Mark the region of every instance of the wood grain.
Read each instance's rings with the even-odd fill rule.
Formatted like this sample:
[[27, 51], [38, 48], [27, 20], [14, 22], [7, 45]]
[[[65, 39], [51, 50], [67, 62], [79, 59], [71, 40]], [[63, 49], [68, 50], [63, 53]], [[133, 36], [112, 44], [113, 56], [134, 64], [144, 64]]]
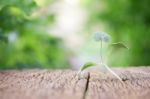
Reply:
[[90, 78], [88, 82], [89, 83], [86, 96], [86, 99], [93, 99], [94, 96], [94, 99], [150, 99], [150, 68], [131, 68], [129, 69], [115, 69], [114, 71], [124, 80], [123, 83], [116, 78], [112, 75], [109, 73], [99, 73], [91, 72], [90, 74]]
[[87, 80], [83, 78], [84, 79], [79, 80], [75, 78], [76, 73], [74, 71], [66, 70], [63, 71], [59, 70], [52, 71], [46, 70], [26, 70], [22, 71], [1, 71], [0, 74], [0, 99], [81, 99], [83, 98]]
[[68, 70], [16, 70], [0, 71], [0, 99], [150, 99], [150, 68], [148, 67], [141, 67], [139, 68], [129, 68], [123, 69], [121, 68], [113, 69], [123, 80], [123, 82], [121, 82], [116, 78], [114, 76], [107, 72], [103, 73], [104, 72], [91, 72], [87, 75], [84, 75], [81, 79], [77, 79], [76, 76], [76, 71]]

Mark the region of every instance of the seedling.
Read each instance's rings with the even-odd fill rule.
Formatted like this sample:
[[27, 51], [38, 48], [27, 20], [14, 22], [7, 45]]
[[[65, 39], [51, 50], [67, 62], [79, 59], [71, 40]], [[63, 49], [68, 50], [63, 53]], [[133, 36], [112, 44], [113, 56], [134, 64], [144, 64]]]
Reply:
[[[100, 66], [98, 65], [102, 66], [117, 78], [121, 81], [123, 80], [113, 71], [105, 64], [107, 63], [104, 63], [103, 56], [103, 43], [108, 43], [110, 40], [110, 35], [106, 34], [108, 33], [100, 32], [98, 32], [94, 34], [94, 40], [98, 42], [100, 42], [100, 63], [98, 64], [92, 62], [88, 62], [84, 64], [81, 68], [78, 73], [78, 76], [80, 76], [80, 73], [87, 69], [87, 68], [95, 66]], [[121, 48], [124, 48], [129, 49], [127, 46], [120, 42], [116, 43], [113, 43], [109, 45], [114, 47], [115, 48], [119, 48], [117, 49]]]

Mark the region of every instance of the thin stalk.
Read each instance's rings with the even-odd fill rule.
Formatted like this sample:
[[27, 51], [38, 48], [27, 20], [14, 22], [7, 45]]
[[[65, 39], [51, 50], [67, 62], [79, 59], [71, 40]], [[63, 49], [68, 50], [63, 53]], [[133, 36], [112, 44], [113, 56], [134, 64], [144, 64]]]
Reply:
[[102, 39], [101, 41], [100, 44], [101, 42], [100, 47], [100, 62], [103, 63], [103, 53], [102, 55], [103, 51], [102, 48], [103, 44], [102, 43]]
[[105, 64], [104, 65], [109, 72], [111, 73], [122, 82], [123, 82], [121, 78], [113, 71]]

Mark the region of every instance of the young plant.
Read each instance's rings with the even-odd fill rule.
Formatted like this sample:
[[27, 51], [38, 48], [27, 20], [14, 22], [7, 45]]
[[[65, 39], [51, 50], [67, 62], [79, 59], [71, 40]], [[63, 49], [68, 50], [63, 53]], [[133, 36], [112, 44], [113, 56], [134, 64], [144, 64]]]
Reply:
[[[98, 64], [91, 62], [85, 63], [81, 68], [78, 73], [79, 76], [80, 74], [80, 73], [90, 67], [99, 65], [104, 66], [105, 69], [107, 70], [117, 78], [121, 81], [123, 80], [113, 71], [104, 63], [103, 56], [103, 43], [108, 43], [110, 40], [110, 35], [106, 34], [108, 33], [100, 32], [98, 32], [94, 34], [94, 40], [98, 42], [100, 42], [100, 64]], [[112, 47], [117, 48], [119, 49], [120, 48], [124, 48], [129, 49], [127, 46], [120, 42], [116, 43], [112, 43], [110, 46], [114, 46]]]

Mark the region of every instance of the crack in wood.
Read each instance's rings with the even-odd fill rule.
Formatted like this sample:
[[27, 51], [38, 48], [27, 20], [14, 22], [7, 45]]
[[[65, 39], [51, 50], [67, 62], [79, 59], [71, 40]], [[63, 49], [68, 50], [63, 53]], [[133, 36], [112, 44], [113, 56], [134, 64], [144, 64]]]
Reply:
[[86, 98], [88, 91], [89, 84], [90, 74], [88, 72], [87, 80], [84, 92], [83, 96], [84, 94], [83, 99], [87, 99]]
[[120, 72], [120, 75], [124, 82], [125, 83], [122, 83], [117, 79], [110, 74], [108, 73], [91, 72], [84, 75], [81, 79], [77, 79], [76, 76], [76, 71], [68, 70], [26, 70], [20, 71], [16, 70], [4, 71], [0, 71], [0, 98], [3, 99], [14, 99], [18, 98], [25, 99], [61, 99], [94, 99], [145, 99], [149, 99], [150, 95], [150, 68], [130, 68], [126, 69], [116, 69], [116, 71]]

